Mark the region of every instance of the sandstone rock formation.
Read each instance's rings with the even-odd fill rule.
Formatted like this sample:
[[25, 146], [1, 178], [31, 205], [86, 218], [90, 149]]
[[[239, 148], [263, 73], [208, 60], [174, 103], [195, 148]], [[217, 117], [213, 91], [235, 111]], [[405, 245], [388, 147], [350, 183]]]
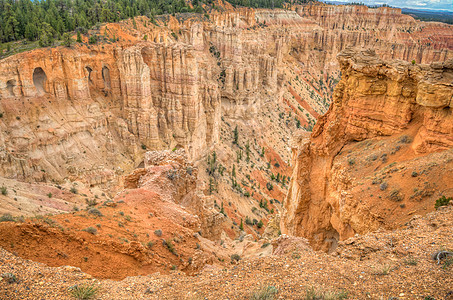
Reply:
[[441, 23], [417, 21], [410, 16], [401, 14], [401, 9], [385, 7], [375, 8], [369, 8], [365, 6], [338, 5], [328, 5], [316, 3], [307, 5], [294, 7], [296, 11], [302, 18], [313, 21], [318, 27], [311, 25], [312, 31], [303, 32], [299, 34], [300, 38], [293, 46], [295, 53], [310, 65], [317, 67], [319, 63], [327, 69], [338, 67], [335, 58], [340, 51], [348, 47], [374, 48], [380, 57], [384, 59], [400, 59], [410, 61], [414, 60], [418, 63], [429, 63], [435, 61], [444, 61], [453, 57], [453, 41], [452, 26]]
[[[222, 224], [225, 218], [210, 204], [209, 197], [203, 194], [197, 181], [198, 170], [189, 160], [183, 149], [174, 151], [150, 151], [145, 154], [145, 168], [136, 169], [132, 174], [125, 176], [125, 181], [124, 186], [128, 189], [141, 189], [158, 193], [161, 197], [163, 206], [176, 204], [180, 207], [169, 219], [177, 220], [194, 231], [202, 233], [203, 237], [209, 238], [215, 240], [219, 239], [222, 232]], [[197, 220], [190, 224], [184, 221], [192, 219]]]
[[421, 65], [400, 61], [387, 62], [379, 59], [372, 50], [362, 51], [347, 49], [338, 55], [342, 73], [342, 78], [335, 90], [332, 104], [327, 114], [319, 118], [311, 136], [306, 133], [295, 136], [293, 150], [293, 164], [294, 168], [290, 189], [284, 204], [284, 212], [282, 218], [282, 232], [309, 238], [315, 246], [328, 249], [338, 241], [382, 226], [392, 227], [403, 222], [414, 211], [407, 213], [407, 209], [433, 209], [434, 198], [443, 193], [453, 191], [453, 182], [449, 179], [453, 172], [452, 166], [453, 128], [453, 60], [429, 65]]
[[[134, 28], [130, 20], [103, 26], [96, 34], [103, 35], [104, 42], [99, 45], [39, 49], [9, 57], [0, 61], [0, 97], [2, 117], [0, 121], [0, 174], [6, 177], [32, 181], [82, 180], [91, 185], [104, 184], [133, 169], [143, 160], [143, 148], [154, 149], [184, 148], [191, 159], [200, 159], [207, 149], [219, 141], [219, 129], [221, 117], [239, 120], [251, 120], [264, 105], [280, 101], [285, 85], [285, 68], [302, 68], [319, 73], [319, 69], [338, 70], [335, 55], [347, 46], [375, 46], [380, 56], [423, 62], [430, 61], [444, 61], [452, 56], [452, 26], [443, 24], [418, 22], [394, 8], [369, 9], [365, 7], [316, 5], [295, 6], [288, 10], [234, 8], [225, 2], [225, 12], [211, 12], [209, 20], [198, 16], [158, 17], [159, 26], [153, 26], [146, 17], [139, 17]], [[120, 41], [112, 43], [112, 37]]]

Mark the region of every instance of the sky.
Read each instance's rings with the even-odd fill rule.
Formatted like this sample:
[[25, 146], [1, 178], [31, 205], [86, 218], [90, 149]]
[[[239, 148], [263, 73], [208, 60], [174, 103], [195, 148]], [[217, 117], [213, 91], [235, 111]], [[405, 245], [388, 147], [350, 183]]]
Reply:
[[329, 0], [333, 2], [339, 1], [337, 2], [361, 2], [367, 5], [374, 5], [387, 4], [393, 7], [417, 9], [444, 10], [451, 11], [453, 12], [453, 0], [387, 0], [389, 1], [381, 0], [353, 0], [355, 1], [349, 0]]

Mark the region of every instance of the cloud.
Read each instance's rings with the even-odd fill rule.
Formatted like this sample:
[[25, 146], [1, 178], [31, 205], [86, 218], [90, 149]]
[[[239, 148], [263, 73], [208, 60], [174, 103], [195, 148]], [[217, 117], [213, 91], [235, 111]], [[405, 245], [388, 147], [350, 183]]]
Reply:
[[408, 8], [416, 9], [418, 8], [422, 9], [441, 10], [453, 11], [453, 0], [386, 0], [363, 0], [359, 1], [355, 0], [330, 0], [335, 1], [342, 2], [340, 1], [353, 2], [362, 2], [368, 5], [378, 5], [387, 4], [393, 7]]

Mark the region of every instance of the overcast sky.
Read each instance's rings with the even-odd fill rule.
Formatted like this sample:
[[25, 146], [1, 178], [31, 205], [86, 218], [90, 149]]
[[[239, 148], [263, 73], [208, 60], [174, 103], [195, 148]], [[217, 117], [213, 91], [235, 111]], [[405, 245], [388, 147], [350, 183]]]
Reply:
[[362, 2], [368, 5], [387, 4], [394, 7], [418, 9], [444, 10], [453, 11], [453, 0], [391, 0], [387, 1], [383, 0], [331, 0], [329, 1], [352, 2]]

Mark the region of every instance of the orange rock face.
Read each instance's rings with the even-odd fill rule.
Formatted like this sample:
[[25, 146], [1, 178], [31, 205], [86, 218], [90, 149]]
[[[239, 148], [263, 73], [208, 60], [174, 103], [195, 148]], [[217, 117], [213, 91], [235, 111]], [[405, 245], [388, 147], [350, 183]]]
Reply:
[[363, 6], [352, 6], [316, 4], [298, 6], [294, 9], [304, 19], [311, 20], [316, 26], [306, 24], [307, 29], [311, 27], [311, 31], [307, 30], [299, 33], [300, 39], [293, 46], [295, 51], [300, 58], [310, 66], [317, 67], [320, 61], [324, 69], [338, 68], [335, 57], [339, 52], [347, 47], [359, 47], [375, 49], [378, 56], [384, 59], [400, 59], [410, 61], [414, 60], [418, 63], [430, 63], [434, 61], [444, 61], [453, 57], [453, 30], [451, 25], [433, 22], [420, 22], [407, 15], [401, 14], [401, 9], [384, 7], [374, 9]]
[[[452, 25], [418, 22], [394, 9], [387, 8], [374, 10], [363, 7], [347, 6], [308, 5], [295, 7], [291, 10], [237, 9], [227, 6], [225, 12], [213, 12], [208, 19], [198, 17], [178, 18], [166, 16], [159, 19], [160, 26], [154, 26], [146, 17], [138, 17], [135, 28], [130, 20], [103, 26], [98, 34], [103, 34], [105, 41], [99, 45], [39, 49], [9, 57], [0, 61], [0, 97], [2, 117], [0, 121], [0, 174], [5, 177], [38, 181], [82, 180], [91, 185], [104, 184], [116, 179], [125, 171], [129, 172], [143, 161], [144, 149], [163, 149], [184, 148], [192, 160], [202, 157], [208, 148], [219, 141], [220, 118], [251, 120], [263, 105], [280, 101], [285, 83], [284, 68], [305, 66], [307, 70], [338, 69], [334, 56], [347, 46], [375, 46], [381, 56], [418, 61], [443, 61], [452, 56]], [[120, 42], [106, 42], [116, 37]]]
[[378, 58], [372, 50], [360, 52], [349, 49], [337, 55], [343, 74], [333, 96], [333, 102], [327, 114], [319, 118], [311, 136], [301, 134], [294, 139], [293, 160], [294, 168], [290, 190], [284, 204], [285, 210], [282, 219], [282, 232], [307, 237], [315, 246], [327, 249], [335, 245], [336, 241], [383, 226], [392, 227], [399, 225], [416, 212], [421, 213], [425, 210], [432, 210], [434, 201], [441, 195], [451, 193], [453, 188], [452, 176], [453, 118], [453, 61], [421, 65], [398, 61], [387, 62]]

